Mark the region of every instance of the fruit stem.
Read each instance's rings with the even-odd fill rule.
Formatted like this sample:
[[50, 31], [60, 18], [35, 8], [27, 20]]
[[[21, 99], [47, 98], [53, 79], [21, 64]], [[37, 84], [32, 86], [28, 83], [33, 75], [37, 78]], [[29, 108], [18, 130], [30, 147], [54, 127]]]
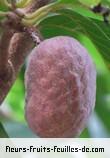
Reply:
[[51, 4], [50, 4], [40, 8], [36, 11], [33, 13], [25, 15], [22, 21], [23, 24], [27, 25], [31, 25], [35, 24], [36, 27], [38, 25], [40, 20], [42, 20], [42, 18], [46, 18], [44, 17], [50, 13], [50, 12], [54, 12], [59, 9], [64, 8], [67, 6], [64, 4], [58, 3], [60, 2], [56, 2]]
[[17, 8], [23, 8], [29, 6], [32, 2], [34, 0], [21, 0], [17, 2], [16, 5]]
[[31, 37], [33, 41], [36, 45], [40, 44], [43, 39], [43, 38], [38, 30], [34, 27], [27, 27], [24, 29], [27, 34]]
[[26, 14], [24, 18], [29, 19], [33, 19], [37, 17], [37, 16], [43, 12], [48, 12], [56, 8], [57, 7], [58, 9], [59, 5], [59, 2], [54, 2], [56, 3], [52, 3], [48, 5], [42, 7], [37, 10], [33, 13], [29, 14]]

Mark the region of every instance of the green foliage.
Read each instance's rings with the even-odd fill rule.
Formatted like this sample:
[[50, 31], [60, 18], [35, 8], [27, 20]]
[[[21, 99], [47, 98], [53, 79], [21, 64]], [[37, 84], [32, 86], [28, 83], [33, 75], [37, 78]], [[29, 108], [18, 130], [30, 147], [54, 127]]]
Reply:
[[11, 104], [11, 107], [13, 118], [14, 119], [17, 121], [19, 120], [20, 121], [24, 121], [24, 117], [23, 113], [24, 109], [24, 100], [25, 96], [23, 95], [25, 95], [24, 82], [22, 75], [23, 74], [24, 76], [24, 71], [22, 70], [20, 74], [15, 83], [11, 89], [11, 90], [6, 99], [6, 101], [10, 106]]
[[[51, 14], [42, 21], [41, 22], [39, 26], [40, 30], [45, 38], [49, 38], [55, 36], [64, 35], [71, 36], [79, 40], [88, 50], [88, 51], [92, 57], [96, 65], [97, 73], [97, 94], [96, 101], [95, 114], [99, 119], [101, 123], [97, 122], [96, 118], [97, 117], [91, 116], [94, 117], [94, 124], [96, 120], [98, 126], [103, 126], [106, 132], [107, 130], [107, 135], [101, 131], [99, 129], [99, 136], [102, 137], [110, 136], [110, 122], [109, 124], [110, 116], [110, 74], [108, 68], [110, 64], [110, 25], [105, 24], [102, 17], [93, 13], [89, 10], [85, 6], [97, 5], [100, 1], [101, 0], [96, 0], [92, 1], [88, 0], [59, 0], [61, 4], [62, 3], [67, 4], [72, 4], [71, 7], [57, 11], [56, 14]], [[24, 99], [25, 95], [24, 82], [23, 76], [25, 71], [21, 71], [21, 73], [16, 81], [9, 94], [6, 100], [5, 100], [8, 104], [11, 110], [13, 117], [12, 116], [14, 122], [17, 121], [22, 124], [23, 122], [24, 124]], [[95, 133], [91, 130], [89, 125], [88, 127], [81, 135], [81, 137], [96, 137]], [[110, 0], [102, 0], [101, 2], [110, 6]], [[11, 121], [10, 121], [9, 125], [5, 127], [8, 133], [10, 133]], [[22, 135], [22, 131], [28, 132], [26, 127], [25, 129], [25, 125], [20, 127], [21, 131], [20, 129]], [[35, 136], [31, 133], [26, 137], [33, 137]], [[16, 138], [18, 136], [17, 131], [15, 135]], [[83, 8], [80, 4], [84, 4]], [[17, 126], [12, 130], [16, 130]], [[2, 130], [2, 126], [0, 126], [1, 131]], [[78, 5], [75, 8], [74, 5]], [[92, 122], [91, 126], [91, 128], [93, 124]], [[12, 136], [11, 134], [8, 135]]]
[[8, 138], [8, 136], [2, 124], [0, 122], [0, 138]]
[[[109, 26], [108, 26], [103, 22], [95, 19], [91, 19], [87, 17], [81, 15], [77, 13], [70, 9], [66, 9], [61, 11], [60, 10], [59, 15], [57, 15], [53, 16], [46, 19], [41, 23], [41, 27], [43, 27], [43, 29], [50, 29], [50, 32], [52, 32], [51, 29], [55, 28], [59, 30], [57, 32], [57, 30], [53, 32], [53, 33], [55, 32], [55, 34], [59, 34], [58, 32], [63, 32], [63, 34], [67, 34], [68, 36], [68, 31], [70, 36], [74, 36], [74, 34], [78, 34], [83, 33], [83, 34], [88, 36], [96, 46], [99, 51], [104, 58], [105, 60], [110, 61], [110, 54], [109, 47], [110, 41], [109, 43], [110, 37], [110, 31]], [[53, 28], [52, 26], [53, 24]]]
[[89, 0], [78, 0], [83, 4], [88, 6], [92, 6], [90, 5], [95, 6], [101, 2], [101, 0], [91, 0], [93, 1]]

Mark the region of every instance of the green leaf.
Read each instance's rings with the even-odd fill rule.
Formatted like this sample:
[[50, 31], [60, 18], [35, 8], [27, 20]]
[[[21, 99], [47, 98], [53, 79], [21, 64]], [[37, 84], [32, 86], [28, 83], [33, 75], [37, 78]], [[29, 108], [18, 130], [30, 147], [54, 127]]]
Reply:
[[24, 75], [24, 71], [21, 71], [20, 75], [19, 76], [16, 81], [12, 87], [10, 93], [9, 91], [8, 95], [6, 99], [6, 103], [7, 102], [11, 109], [13, 114], [13, 118], [14, 118], [18, 121], [24, 121], [24, 114], [23, 116], [24, 110], [24, 98], [25, 94], [24, 81], [22, 75]]
[[[76, 33], [77, 35], [80, 33], [85, 35], [89, 37], [95, 45], [98, 50], [106, 61], [109, 62], [110, 62], [110, 48], [109, 50], [110, 42], [110, 25], [108, 25], [101, 21], [94, 19], [89, 18], [81, 15], [82, 14], [77, 13], [71, 9], [65, 9], [61, 11], [60, 10], [59, 15], [57, 15], [53, 16], [46, 19], [40, 24], [43, 31], [46, 30], [47, 30], [48, 33], [50, 30], [50, 36], [61, 35], [67, 35], [76, 37]], [[54, 31], [52, 33], [52, 30], [56, 30]]]
[[99, 116], [100, 116], [101, 120], [102, 121], [109, 132], [110, 134], [110, 124], [109, 122], [110, 118], [109, 120], [110, 114], [110, 101], [107, 100], [107, 97], [110, 97], [109, 94], [110, 96], [110, 76], [109, 72], [100, 72], [97, 77], [97, 94], [96, 107], [96, 111]]
[[102, 4], [107, 5], [109, 5], [110, 7], [110, 0], [101, 0]]
[[7, 8], [11, 5], [6, 1], [8, 0], [0, 0], [0, 11], [3, 10], [5, 11], [9, 9]]
[[78, 1], [85, 5], [89, 6], [93, 5], [91, 6], [95, 6], [101, 2], [101, 0], [80, 0]]
[[66, 3], [68, 4], [72, 3], [70, 4], [78, 3], [78, 1], [76, 0], [59, 0], [59, 2], [63, 3], [67, 4]]
[[8, 136], [2, 124], [0, 122], [0, 138], [8, 138]]
[[38, 137], [30, 130], [32, 129], [28, 128], [28, 126], [22, 123], [17, 122], [13, 121], [15, 122], [11, 121], [12, 122], [8, 121], [4, 123], [4, 126], [10, 138], [33, 138]]

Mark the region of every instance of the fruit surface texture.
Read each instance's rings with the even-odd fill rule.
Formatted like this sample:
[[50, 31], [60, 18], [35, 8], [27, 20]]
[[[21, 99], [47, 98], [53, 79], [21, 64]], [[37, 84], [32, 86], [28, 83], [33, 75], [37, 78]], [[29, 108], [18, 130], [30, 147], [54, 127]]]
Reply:
[[40, 45], [33, 49], [32, 53], [30, 54], [26, 72], [25, 75], [25, 84], [27, 93], [26, 96], [26, 118], [28, 123], [30, 127], [38, 136], [42, 137], [53, 138], [57, 138], [78, 137], [81, 133], [85, 127], [88, 119], [93, 109], [95, 104], [96, 90], [96, 72], [95, 67], [90, 56], [87, 51], [78, 41], [73, 38], [64, 36], [54, 37], [43, 41]]

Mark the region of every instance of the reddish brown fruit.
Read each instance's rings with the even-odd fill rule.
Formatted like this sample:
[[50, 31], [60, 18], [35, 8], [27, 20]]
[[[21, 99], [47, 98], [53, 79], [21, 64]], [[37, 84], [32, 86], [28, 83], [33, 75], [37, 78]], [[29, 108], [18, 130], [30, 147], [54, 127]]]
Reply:
[[61, 37], [56, 37], [43, 41], [38, 47], [34, 49], [30, 56], [29, 62], [26, 73], [25, 78], [26, 76], [26, 88], [27, 92], [26, 101], [26, 118], [31, 129], [37, 134], [41, 137], [76, 137], [81, 133], [85, 126], [95, 103], [96, 85], [96, 71], [92, 61], [86, 50], [79, 42], [72, 38], [68, 37], [60, 36]]

